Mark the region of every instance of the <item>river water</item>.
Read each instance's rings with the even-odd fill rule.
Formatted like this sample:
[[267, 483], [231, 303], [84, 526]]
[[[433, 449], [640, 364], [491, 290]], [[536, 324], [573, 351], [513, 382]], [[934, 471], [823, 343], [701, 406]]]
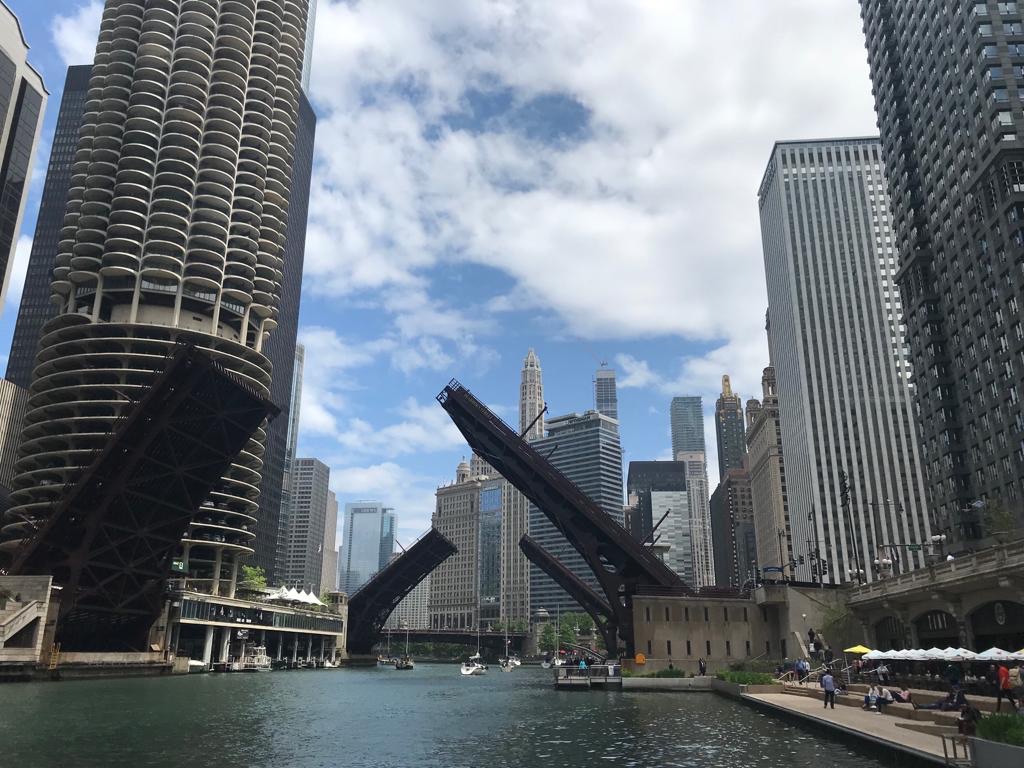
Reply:
[[485, 676], [462, 678], [456, 665], [419, 664], [413, 672], [400, 672], [386, 668], [185, 676], [181, 677], [0, 685], [0, 765], [22, 768], [136, 768], [144, 766], [310, 768], [342, 766], [354, 768], [447, 768], [620, 766], [787, 767], [882, 768], [878, 759], [711, 693], [555, 692], [548, 671], [524, 667], [508, 674], [494, 668]]

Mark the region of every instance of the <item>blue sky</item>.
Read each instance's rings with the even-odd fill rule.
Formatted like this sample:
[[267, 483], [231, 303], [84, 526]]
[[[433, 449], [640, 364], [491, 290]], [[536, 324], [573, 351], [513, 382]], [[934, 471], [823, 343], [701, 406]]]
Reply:
[[[778, 139], [870, 134], [876, 131], [857, 4], [846, 0], [750, 0], [653, 3], [640, 0], [478, 0], [346, 2], [319, 0], [311, 92], [319, 118], [300, 325], [307, 352], [299, 453], [328, 461], [339, 502], [376, 498], [396, 507], [403, 541], [427, 529], [436, 485], [451, 480], [465, 446], [433, 398], [452, 376], [458, 378], [513, 423], [517, 418], [518, 371], [528, 346], [540, 354], [549, 406], [554, 414], [592, 407], [591, 376], [602, 359], [617, 369], [625, 461], [669, 457], [667, 404], [673, 394], [701, 394], [709, 415], [724, 372], [744, 398], [756, 395], [767, 353], [763, 330], [765, 302], [756, 193], [773, 142]], [[22, 258], [0, 321], [0, 356], [8, 349], [66, 64], [91, 62], [101, 4], [71, 0], [7, 0], [23, 22], [33, 64], [42, 72], [51, 94], [19, 248]], [[708, 417], [709, 476], [717, 478], [712, 422]]]

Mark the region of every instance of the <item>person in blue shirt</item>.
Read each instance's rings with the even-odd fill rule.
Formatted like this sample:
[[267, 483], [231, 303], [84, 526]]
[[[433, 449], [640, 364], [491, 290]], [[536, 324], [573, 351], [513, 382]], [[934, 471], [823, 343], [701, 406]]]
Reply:
[[831, 705], [831, 709], [835, 710], [835, 697], [836, 685], [835, 680], [830, 670], [827, 670], [821, 679], [821, 685], [825, 693], [824, 707], [827, 708]]

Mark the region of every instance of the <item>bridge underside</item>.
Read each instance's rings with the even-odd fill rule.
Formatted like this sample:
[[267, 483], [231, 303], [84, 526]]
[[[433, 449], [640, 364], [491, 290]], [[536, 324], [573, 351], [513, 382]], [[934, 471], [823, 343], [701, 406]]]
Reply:
[[564, 565], [528, 536], [524, 534], [519, 543], [520, 549], [531, 562], [542, 570], [569, 594], [590, 615], [603, 638], [607, 649], [612, 653], [618, 646], [616, 632], [617, 627], [614, 614], [610, 604]]
[[435, 529], [431, 529], [404, 553], [396, 558], [364, 585], [350, 598], [348, 606], [349, 628], [347, 638], [348, 652], [355, 654], [369, 654], [389, 616], [401, 600], [432, 571], [445, 560], [457, 551], [454, 545], [443, 535]]
[[[506, 636], [502, 633], [484, 632], [478, 636], [475, 632], [454, 630], [418, 629], [413, 629], [408, 632], [410, 643], [431, 643], [438, 644], [443, 643], [463, 645], [474, 650], [479, 640], [480, 648], [500, 651], [504, 649]], [[528, 633], [508, 633], [509, 649], [521, 652], [528, 637]], [[406, 634], [405, 630], [392, 630], [390, 634], [391, 649], [394, 654], [404, 643]]]
[[172, 558], [199, 507], [256, 430], [279, 409], [235, 379], [204, 354], [191, 347], [182, 347], [169, 359], [167, 367], [124, 418], [105, 447], [72, 486], [34, 536], [15, 552], [10, 574], [53, 576], [54, 584], [61, 587], [56, 639], [64, 650], [146, 650], [148, 631], [162, 610]]
[[639, 588], [652, 587], [672, 593], [685, 595], [693, 593], [671, 569], [632, 536], [538, 452], [459, 383], [453, 379], [437, 398], [475, 452], [525, 495], [539, 508], [582, 556], [603, 590], [611, 610], [612, 619], [607, 625], [624, 642], [627, 655], [635, 653], [632, 626], [632, 596]]

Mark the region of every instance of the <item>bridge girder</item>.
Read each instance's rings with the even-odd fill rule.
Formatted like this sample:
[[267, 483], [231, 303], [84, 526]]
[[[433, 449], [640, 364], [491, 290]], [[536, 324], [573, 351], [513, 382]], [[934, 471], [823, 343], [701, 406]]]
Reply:
[[653, 588], [663, 592], [685, 595], [694, 594], [674, 572], [609, 516], [591, 499], [457, 381], [453, 379], [436, 398], [474, 450], [536, 505], [582, 556], [592, 571], [605, 594], [614, 617], [614, 622], [630, 656], [635, 652], [632, 628], [632, 596], [644, 588]]
[[389, 616], [401, 600], [441, 563], [457, 551], [456, 547], [440, 532], [432, 528], [402, 554], [391, 562], [358, 590], [349, 600], [348, 607], [349, 627], [346, 646], [351, 654], [369, 654]]

